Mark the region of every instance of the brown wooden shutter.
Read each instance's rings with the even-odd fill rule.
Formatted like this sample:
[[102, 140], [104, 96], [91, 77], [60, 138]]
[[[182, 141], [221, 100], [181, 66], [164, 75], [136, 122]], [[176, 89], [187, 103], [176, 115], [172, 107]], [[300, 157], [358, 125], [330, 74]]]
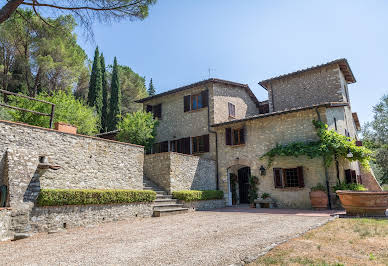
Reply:
[[232, 132], [231, 128], [225, 128], [225, 137], [226, 145], [232, 145]]
[[202, 105], [203, 107], [207, 107], [208, 105], [208, 90], [205, 90], [201, 92], [202, 101]]
[[352, 170], [348, 169], [346, 170], [345, 171], [345, 181], [347, 184], [351, 183], [351, 171]]
[[191, 96], [189, 95], [185, 96], [184, 97], [184, 112], [186, 112], [190, 111], [190, 100]]
[[304, 181], [303, 168], [304, 167], [301, 166], [297, 167], [298, 181], [299, 188], [300, 187], [304, 187]]
[[245, 130], [246, 132], [245, 127], [244, 127], [240, 129], [240, 143], [238, 144], [245, 144]]
[[186, 154], [191, 154], [190, 151], [191, 138], [189, 137], [185, 138], [184, 139], [183, 143], [184, 141], [183, 147], [184, 145], [183, 151], [184, 149], [183, 153]]
[[282, 169], [280, 168], [273, 168], [274, 182], [275, 189], [276, 188], [283, 188], [283, 182], [282, 173]]
[[209, 152], [210, 148], [209, 141], [209, 136], [208, 134], [203, 136], [204, 146], [204, 152]]
[[151, 105], [147, 105], [146, 108], [146, 112], [151, 112], [152, 114], [152, 106]]

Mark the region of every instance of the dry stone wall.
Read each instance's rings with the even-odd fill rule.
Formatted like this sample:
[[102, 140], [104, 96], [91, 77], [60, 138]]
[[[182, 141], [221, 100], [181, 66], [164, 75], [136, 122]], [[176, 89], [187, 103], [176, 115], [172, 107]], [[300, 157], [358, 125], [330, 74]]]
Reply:
[[9, 209], [4, 208], [0, 208], [0, 241], [5, 241], [11, 239], [13, 235], [12, 234], [10, 230], [11, 226], [11, 210]]
[[213, 209], [224, 208], [225, 206], [225, 200], [223, 199], [219, 199], [221, 200], [210, 200], [192, 201], [188, 202], [184, 201], [178, 201], [185, 206], [182, 207], [190, 209], [189, 210], [189, 211], [193, 211], [208, 210]]

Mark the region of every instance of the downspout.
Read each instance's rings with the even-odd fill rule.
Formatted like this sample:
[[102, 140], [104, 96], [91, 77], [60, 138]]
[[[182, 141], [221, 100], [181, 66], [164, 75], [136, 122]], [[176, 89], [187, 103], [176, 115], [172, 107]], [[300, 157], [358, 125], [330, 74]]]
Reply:
[[[328, 202], [328, 207], [331, 211], [332, 207], [330, 193], [329, 178], [328, 173], [328, 169], [325, 163], [324, 159], [323, 158], [323, 163], [325, 171], [326, 186], [327, 190]], [[315, 107], [316, 114], [317, 113], [318, 119], [321, 123], [322, 122], [320, 114], [317, 107], [316, 109]]]
[[217, 132], [211, 129], [210, 120], [210, 92], [209, 88], [205, 85], [206, 90], [207, 88], [208, 94], [208, 129], [209, 133], [211, 133], [215, 134], [215, 139], [216, 157], [216, 190], [220, 189], [219, 188], [219, 180], [218, 176], [219, 172], [218, 165], [218, 136]]

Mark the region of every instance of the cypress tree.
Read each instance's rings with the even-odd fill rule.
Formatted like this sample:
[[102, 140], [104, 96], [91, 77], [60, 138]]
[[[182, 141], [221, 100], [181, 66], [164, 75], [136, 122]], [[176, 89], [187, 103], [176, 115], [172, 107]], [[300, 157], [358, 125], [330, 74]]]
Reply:
[[119, 120], [119, 116], [121, 115], [121, 93], [119, 81], [119, 77], [117, 61], [116, 57], [115, 56], [114, 60], [112, 76], [111, 85], [111, 89], [110, 108], [109, 113], [108, 130], [111, 131], [117, 129], [117, 124]]
[[107, 131], [108, 123], [107, 125], [108, 113], [108, 90], [107, 86], [106, 73], [105, 62], [103, 54], [101, 52], [100, 61], [102, 76], [102, 103], [101, 122], [101, 133], [105, 132]]
[[95, 52], [92, 68], [89, 85], [88, 97], [87, 101], [89, 105], [90, 106], [94, 106], [95, 101], [96, 97], [96, 85], [97, 65], [99, 61], [99, 52], [98, 47], [96, 47]]
[[151, 77], [150, 81], [148, 91], [149, 96], [151, 96], [155, 95], [155, 90], [152, 79]]

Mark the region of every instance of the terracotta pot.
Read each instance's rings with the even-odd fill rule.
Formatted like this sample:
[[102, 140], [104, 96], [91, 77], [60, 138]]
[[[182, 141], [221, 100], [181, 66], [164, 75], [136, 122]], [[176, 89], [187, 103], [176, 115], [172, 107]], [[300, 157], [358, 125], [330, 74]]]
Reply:
[[384, 192], [354, 191], [350, 191], [338, 190], [336, 192], [340, 199], [342, 205], [345, 209], [347, 215], [354, 216], [386, 216], [386, 211], [388, 208], [388, 191]]
[[318, 209], [327, 209], [328, 203], [328, 199], [327, 195], [325, 191], [312, 191], [309, 193], [312, 207]]

